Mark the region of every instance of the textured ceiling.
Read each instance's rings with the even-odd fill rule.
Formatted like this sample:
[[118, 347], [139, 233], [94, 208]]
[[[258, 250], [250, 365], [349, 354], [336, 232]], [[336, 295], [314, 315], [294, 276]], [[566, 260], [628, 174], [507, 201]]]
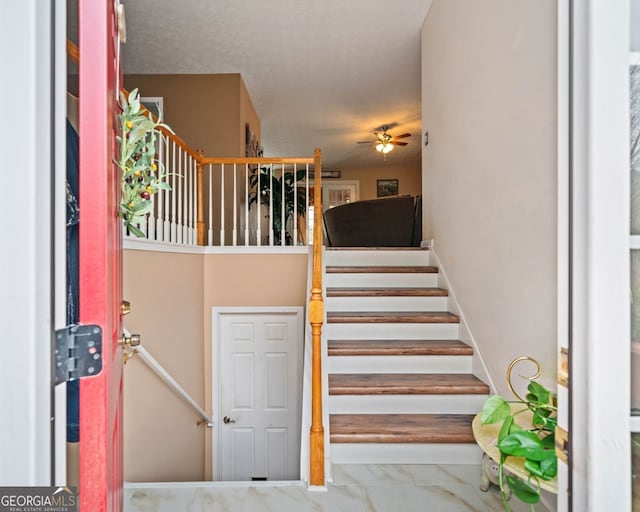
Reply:
[[420, 167], [420, 30], [431, 0], [272, 0], [123, 0], [126, 12], [128, 41], [124, 49], [124, 67], [126, 73], [241, 73], [260, 118], [265, 156], [307, 156], [317, 147], [323, 149], [324, 169], [381, 166], [382, 156], [369, 146], [355, 141], [373, 139], [372, 132], [382, 125], [393, 125], [392, 134], [410, 132], [409, 146], [397, 148], [388, 155], [386, 165]]

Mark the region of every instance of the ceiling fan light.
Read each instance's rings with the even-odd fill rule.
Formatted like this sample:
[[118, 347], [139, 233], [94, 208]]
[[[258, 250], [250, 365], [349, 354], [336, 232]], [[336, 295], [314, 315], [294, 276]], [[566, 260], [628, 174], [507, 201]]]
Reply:
[[392, 150], [394, 146], [391, 143], [387, 142], [381, 142], [376, 145], [376, 150], [384, 154], [388, 153]]

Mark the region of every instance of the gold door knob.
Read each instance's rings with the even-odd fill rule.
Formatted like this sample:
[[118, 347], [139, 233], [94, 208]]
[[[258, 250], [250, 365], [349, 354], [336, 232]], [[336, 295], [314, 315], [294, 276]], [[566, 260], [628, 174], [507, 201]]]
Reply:
[[130, 313], [131, 309], [131, 305], [129, 301], [123, 300], [122, 299], [121, 306], [121, 312], [123, 316], [124, 316]]
[[138, 334], [132, 334], [129, 336], [125, 336], [123, 340], [124, 345], [130, 346], [133, 347], [139, 346], [141, 342], [141, 336]]

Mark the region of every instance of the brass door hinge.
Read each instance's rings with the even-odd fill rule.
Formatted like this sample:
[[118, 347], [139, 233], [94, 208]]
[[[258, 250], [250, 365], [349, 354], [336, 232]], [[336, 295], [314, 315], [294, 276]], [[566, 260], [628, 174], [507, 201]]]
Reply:
[[556, 425], [555, 432], [555, 452], [558, 459], [568, 465], [568, 453], [569, 439], [568, 432], [562, 428]]
[[564, 387], [568, 388], [569, 384], [569, 355], [568, 348], [564, 347], [561, 347], [559, 356], [558, 360], [557, 379], [558, 384]]

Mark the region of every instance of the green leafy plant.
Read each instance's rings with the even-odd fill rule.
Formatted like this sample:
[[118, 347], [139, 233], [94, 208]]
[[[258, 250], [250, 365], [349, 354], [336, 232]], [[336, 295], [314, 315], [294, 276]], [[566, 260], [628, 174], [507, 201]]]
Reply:
[[[540, 376], [540, 367], [535, 359], [525, 356], [515, 360], [511, 363], [507, 372], [507, 380], [510, 390], [518, 400], [510, 401], [499, 395], [492, 395], [483, 405], [480, 418], [483, 425], [503, 422], [496, 442], [500, 455], [498, 480], [503, 504], [507, 512], [511, 512], [505, 486], [509, 487], [513, 494], [522, 501], [530, 505], [532, 511], [536, 510], [533, 506], [540, 501], [541, 494], [539, 480], [550, 480], [557, 475], [557, 457], [555, 451], [555, 429], [557, 422], [557, 395], [534, 380]], [[511, 384], [511, 371], [516, 364], [525, 360], [533, 362], [539, 368], [534, 376], [526, 377], [529, 381], [525, 398], [520, 397], [514, 390]], [[526, 481], [513, 475], [505, 475], [504, 465], [509, 457], [522, 457], [524, 461], [524, 469], [530, 474]], [[516, 416], [530, 410], [532, 415], [531, 428], [525, 428], [515, 423]], [[521, 404], [522, 408], [513, 407], [509, 404]]]
[[285, 245], [293, 245], [294, 236], [286, 230], [288, 222], [294, 213], [294, 196], [296, 202], [295, 206], [297, 215], [302, 216], [306, 215], [306, 193], [305, 189], [296, 185], [306, 176], [306, 170], [300, 170], [281, 173], [283, 172], [270, 166], [253, 169], [248, 181], [252, 190], [249, 196], [249, 207], [258, 200], [268, 208], [272, 201], [273, 207], [273, 214], [271, 218], [271, 227], [274, 232], [274, 244], [281, 245], [281, 235], [283, 226], [282, 221], [282, 208], [284, 211]]
[[151, 211], [153, 206], [151, 196], [161, 190], [170, 190], [170, 186], [164, 181], [165, 176], [155, 156], [155, 145], [159, 126], [170, 129], [158, 120], [154, 120], [153, 116], [141, 105], [138, 90], [134, 89], [127, 97], [123, 92], [119, 93], [122, 111], [119, 117], [121, 124], [121, 133], [116, 137], [120, 147], [120, 159], [116, 163], [120, 169], [121, 179], [121, 198], [119, 214], [130, 233], [143, 238], [145, 234], [137, 227]]

